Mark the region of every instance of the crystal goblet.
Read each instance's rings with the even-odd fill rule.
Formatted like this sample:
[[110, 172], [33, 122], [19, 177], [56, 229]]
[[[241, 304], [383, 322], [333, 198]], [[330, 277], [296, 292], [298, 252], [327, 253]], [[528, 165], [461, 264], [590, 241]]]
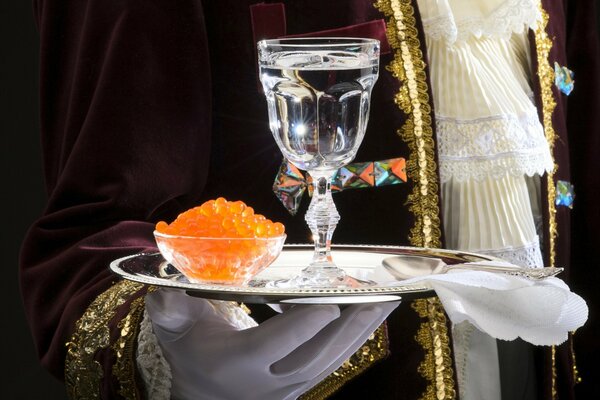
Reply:
[[265, 40], [258, 42], [258, 58], [260, 78], [267, 101], [270, 129], [284, 157], [298, 168], [307, 171], [313, 181], [313, 196], [305, 218], [312, 233], [315, 247], [313, 259], [309, 266], [303, 269], [300, 275], [287, 281], [278, 282], [277, 286], [312, 287], [353, 287], [367, 283], [349, 276], [333, 262], [330, 249], [333, 232], [340, 218], [331, 195], [331, 181], [337, 170], [353, 160], [363, 139], [368, 122], [371, 91], [378, 77], [380, 44], [376, 39], [356, 38], [322, 38], [297, 38]]

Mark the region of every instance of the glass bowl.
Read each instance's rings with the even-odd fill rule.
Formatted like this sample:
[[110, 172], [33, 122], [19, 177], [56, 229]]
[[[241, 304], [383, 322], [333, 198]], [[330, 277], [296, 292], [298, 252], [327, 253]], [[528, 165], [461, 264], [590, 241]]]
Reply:
[[246, 284], [250, 279], [270, 265], [278, 256], [282, 250], [286, 235], [264, 238], [231, 238], [182, 236], [166, 234], [155, 231], [154, 235], [159, 249], [164, 258], [181, 272], [191, 282], [209, 284], [235, 285], [237, 286]]

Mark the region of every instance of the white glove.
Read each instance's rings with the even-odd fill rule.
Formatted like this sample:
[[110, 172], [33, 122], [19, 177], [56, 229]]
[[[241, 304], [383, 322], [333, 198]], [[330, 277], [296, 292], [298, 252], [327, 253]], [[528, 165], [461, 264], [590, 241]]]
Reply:
[[294, 399], [315, 385], [335, 370], [358, 349], [396, 307], [400, 302], [353, 305], [341, 311], [337, 305], [311, 305], [295, 306], [255, 327], [243, 330], [236, 328], [222, 316], [217, 313], [209, 301], [188, 296], [183, 291], [167, 290], [158, 290], [146, 296], [146, 309], [152, 321], [154, 332], [170, 365], [173, 377], [171, 395], [175, 399], [194, 399], [229, 400], [246, 399], [277, 400]]

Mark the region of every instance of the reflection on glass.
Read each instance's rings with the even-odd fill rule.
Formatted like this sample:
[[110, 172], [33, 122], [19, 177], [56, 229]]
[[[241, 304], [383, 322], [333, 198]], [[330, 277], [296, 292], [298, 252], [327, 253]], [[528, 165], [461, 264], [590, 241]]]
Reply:
[[337, 170], [353, 160], [364, 136], [368, 121], [371, 90], [378, 77], [379, 57], [379, 41], [370, 39], [334, 38], [313, 38], [309, 39], [285, 39], [267, 40], [258, 42], [260, 75], [268, 105], [270, 128], [277, 143], [285, 158], [299, 168], [308, 172], [313, 179], [314, 190], [312, 200], [306, 215], [306, 221], [312, 232], [315, 244], [315, 251], [312, 263], [302, 271], [301, 276], [277, 284], [290, 286], [309, 287], [355, 286], [365, 283], [347, 276], [344, 271], [335, 265], [330, 254], [331, 237], [340, 217], [331, 196], [331, 179]]

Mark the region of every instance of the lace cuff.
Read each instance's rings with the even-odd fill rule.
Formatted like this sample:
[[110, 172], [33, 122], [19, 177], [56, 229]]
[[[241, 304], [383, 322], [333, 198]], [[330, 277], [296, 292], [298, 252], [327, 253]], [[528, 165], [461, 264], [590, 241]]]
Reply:
[[535, 109], [519, 117], [510, 114], [472, 120], [462, 120], [440, 116], [436, 116], [436, 123], [440, 169], [440, 180], [445, 182], [452, 178], [461, 181], [469, 179], [481, 180], [487, 177], [498, 179], [508, 172], [514, 176], [532, 176], [536, 174], [540, 175], [553, 169], [553, 160], [545, 137]]
[[[145, 310], [140, 327], [140, 331], [138, 337], [138, 345], [136, 353], [136, 360], [138, 369], [145, 386], [146, 398], [150, 400], [170, 400], [171, 383], [172, 379], [171, 369], [163, 354], [162, 350], [152, 329], [152, 323], [150, 318]], [[233, 326], [241, 330], [256, 326], [257, 324], [242, 307], [233, 302], [219, 301], [209, 301], [218, 313]]]
[[243, 305], [239, 305], [235, 302], [228, 301], [208, 300], [217, 312], [219, 314], [233, 326], [240, 330], [247, 329], [258, 325], [254, 319], [249, 314], [249, 310]]
[[[430, 39], [435, 40], [445, 39], [449, 43], [465, 40], [471, 36], [480, 37], [485, 36], [492, 37], [508, 38], [514, 33], [520, 33], [529, 28], [534, 28], [541, 15], [536, 0], [507, 0], [498, 5], [490, 12], [486, 14], [485, 9], [494, 6], [489, 4], [479, 5], [479, 12], [475, 11], [473, 5], [466, 7], [455, 6], [451, 0], [441, 2], [436, 1], [433, 6], [429, 0], [419, 0], [419, 4], [423, 18], [423, 25], [426, 36]], [[492, 3], [488, 0], [482, 3]]]
[[140, 331], [138, 337], [138, 345], [136, 355], [138, 370], [144, 382], [146, 391], [146, 398], [153, 400], [170, 400], [171, 378], [172, 378], [170, 366], [165, 359], [157, 339], [152, 330], [152, 323], [146, 311], [144, 311], [143, 319], [140, 326]]
[[534, 241], [521, 246], [513, 247], [508, 247], [500, 249], [486, 250], [478, 250], [477, 253], [493, 256], [504, 260], [518, 266], [536, 268], [540, 268], [544, 266], [539, 241], [539, 237], [536, 236]]

